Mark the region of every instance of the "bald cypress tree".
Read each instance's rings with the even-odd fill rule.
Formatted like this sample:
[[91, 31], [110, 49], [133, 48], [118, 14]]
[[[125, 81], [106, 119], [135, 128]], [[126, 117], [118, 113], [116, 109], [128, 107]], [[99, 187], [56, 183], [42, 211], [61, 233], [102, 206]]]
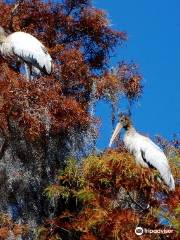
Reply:
[[9, 33], [20, 31], [28, 32], [41, 41], [47, 48], [53, 60], [53, 70], [50, 76], [36, 76], [32, 81], [28, 82], [16, 59], [6, 59], [0, 56], [0, 183], [0, 190], [1, 194], [0, 211], [5, 213], [9, 212], [13, 220], [36, 225], [42, 222], [44, 218], [52, 214], [54, 210], [45, 199], [43, 192], [48, 185], [53, 182], [58, 170], [64, 167], [64, 159], [71, 154], [79, 158], [92, 151], [97, 135], [97, 119], [92, 115], [90, 110], [93, 104], [102, 99], [108, 101], [114, 108], [122, 94], [132, 101], [136, 100], [142, 93], [141, 77], [135, 65], [121, 62], [111, 71], [110, 66], [110, 58], [112, 53], [128, 39], [125, 32], [113, 30], [104, 11], [94, 8], [90, 0], [42, 1], [38, 0], [24, 1], [0, 1], [0, 25]]

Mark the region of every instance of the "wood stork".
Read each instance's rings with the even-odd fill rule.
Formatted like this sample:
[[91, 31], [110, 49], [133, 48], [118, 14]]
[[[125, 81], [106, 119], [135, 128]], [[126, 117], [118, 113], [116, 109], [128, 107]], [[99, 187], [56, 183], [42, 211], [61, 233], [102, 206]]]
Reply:
[[29, 81], [31, 79], [32, 71], [32, 70], [37, 73], [42, 72], [46, 74], [50, 74], [52, 70], [52, 59], [44, 45], [37, 39], [31, 35], [27, 33], [23, 32], [15, 32], [9, 35], [8, 36], [2, 27], [0, 27], [0, 52], [3, 57], [8, 58], [14, 59], [21, 62], [25, 64], [26, 75]]
[[173, 176], [172, 176], [168, 161], [165, 155], [161, 149], [153, 142], [147, 137], [144, 136], [138, 133], [132, 125], [132, 123], [128, 116], [124, 114], [121, 114], [118, 122], [110, 140], [109, 146], [110, 148], [112, 144], [122, 128], [126, 129], [125, 130], [125, 134], [123, 140], [126, 147], [134, 156], [137, 163], [144, 167], [148, 167], [157, 169], [165, 183], [168, 185], [170, 190], [175, 190], [175, 185]]

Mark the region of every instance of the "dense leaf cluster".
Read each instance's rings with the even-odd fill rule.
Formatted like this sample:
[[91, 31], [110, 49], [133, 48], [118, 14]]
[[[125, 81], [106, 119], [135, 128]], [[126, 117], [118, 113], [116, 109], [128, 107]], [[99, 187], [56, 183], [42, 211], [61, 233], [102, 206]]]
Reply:
[[15, 1], [8, 3], [5, 1], [0, 1], [0, 24], [9, 33], [16, 31], [22, 31], [27, 32], [38, 38], [47, 48], [53, 59], [53, 73], [49, 76], [39, 77], [28, 83], [23, 75], [19, 63], [14, 59], [0, 59], [0, 127], [7, 132], [11, 130], [7, 127], [11, 119], [16, 120], [16, 124], [30, 139], [35, 139], [45, 133], [47, 129], [46, 122], [49, 122], [48, 130], [57, 133], [75, 127], [80, 129], [85, 128], [95, 120], [90, 118], [88, 110], [91, 102], [103, 98], [113, 101], [115, 96], [120, 92], [125, 94], [129, 99], [138, 97], [141, 93], [141, 78], [137, 71], [130, 65], [124, 63], [119, 66], [117, 72], [111, 74], [108, 69], [110, 54], [117, 46], [122, 44], [127, 38], [124, 32], [113, 30], [110, 26], [105, 12], [97, 9], [92, 6], [91, 1], [59, 1], [54, 3], [38, 0], [26, 1], [18, 1], [20, 5], [14, 5]]
[[[143, 169], [136, 164], [132, 156], [128, 153], [121, 150], [121, 152], [115, 151], [106, 152], [101, 155], [92, 155], [85, 159], [81, 164], [77, 164], [74, 159], [68, 159], [66, 168], [58, 175], [56, 183], [48, 187], [45, 191], [48, 198], [56, 202], [58, 206], [55, 219], [48, 220], [44, 227], [39, 229], [39, 239], [58, 239], [59, 236], [63, 239], [79, 239], [83, 240], [106, 239], [138, 239], [134, 231], [137, 226], [149, 229], [173, 229], [173, 233], [165, 236], [161, 235], [152, 235], [144, 234], [140, 239], [176, 239], [178, 227], [178, 200], [179, 186], [176, 187], [176, 192], [169, 192], [167, 187], [160, 181], [158, 172], [147, 169]], [[177, 177], [177, 158], [179, 157], [178, 153], [172, 162], [173, 174]], [[162, 225], [159, 221], [160, 215], [167, 220], [166, 225]]]
[[[142, 93], [142, 79], [135, 64], [122, 62], [112, 69], [109, 69], [111, 53], [128, 39], [126, 33], [112, 29], [105, 12], [93, 7], [90, 0], [84, 0], [42, 1], [38, 0], [10, 1], [0, 1], [0, 24], [9, 33], [17, 31], [27, 32], [38, 38], [47, 48], [53, 60], [53, 73], [48, 76], [35, 76], [33, 81], [28, 82], [17, 59], [5, 59], [0, 56], [0, 137], [1, 143], [0, 158], [4, 164], [0, 175], [3, 188], [7, 186], [7, 195], [13, 195], [13, 200], [20, 205], [35, 208], [39, 219], [43, 220], [45, 209], [37, 209], [44, 206], [44, 194], [48, 199], [54, 209], [54, 217], [48, 220], [38, 231], [39, 239], [75, 239], [87, 240], [102, 239], [137, 239], [134, 230], [137, 225], [152, 228], [162, 227], [158, 219], [159, 214], [164, 215], [172, 225], [174, 230], [178, 228], [178, 200], [179, 187], [177, 186], [175, 193], [169, 193], [167, 187], [158, 181], [158, 173], [137, 167], [132, 156], [127, 153], [122, 145], [116, 151], [106, 152], [101, 155], [90, 155], [81, 164], [76, 162], [73, 158], [68, 160], [65, 169], [60, 172], [55, 183], [46, 188], [43, 196], [42, 189], [53, 179], [52, 175], [56, 172], [62, 157], [66, 155], [66, 149], [60, 147], [74, 144], [81, 142], [87, 129], [96, 122], [89, 110], [92, 104], [99, 100], [104, 99], [115, 105], [122, 94], [129, 100], [135, 101]], [[15, 223], [3, 214], [0, 218], [0, 239], [5, 239], [11, 234], [16, 237], [26, 233], [26, 226]], [[10, 170], [13, 170], [15, 186], [23, 186], [24, 192], [9, 188]], [[179, 151], [171, 153], [173, 173], [177, 176], [176, 166], [179, 156]], [[26, 178], [26, 172], [34, 179], [32, 184]], [[170, 239], [176, 239], [176, 234], [165, 236]], [[28, 204], [26, 194], [30, 197], [32, 204]], [[153, 239], [165, 239], [157, 234]], [[141, 239], [152, 239], [148, 234]], [[81, 141], [77, 137], [78, 133], [82, 135]], [[14, 167], [13, 162], [21, 163]], [[71, 141], [67, 133], [72, 134]], [[3, 176], [3, 171], [8, 174]], [[9, 199], [4, 199], [8, 204]]]

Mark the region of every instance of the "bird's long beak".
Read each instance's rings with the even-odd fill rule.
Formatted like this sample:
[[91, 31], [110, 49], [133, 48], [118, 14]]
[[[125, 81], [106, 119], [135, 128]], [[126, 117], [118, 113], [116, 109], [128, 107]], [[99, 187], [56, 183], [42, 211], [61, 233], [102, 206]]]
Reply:
[[114, 131], [111, 138], [109, 143], [109, 147], [113, 146], [112, 145], [112, 144], [116, 138], [123, 126], [122, 125], [120, 122], [118, 122]]

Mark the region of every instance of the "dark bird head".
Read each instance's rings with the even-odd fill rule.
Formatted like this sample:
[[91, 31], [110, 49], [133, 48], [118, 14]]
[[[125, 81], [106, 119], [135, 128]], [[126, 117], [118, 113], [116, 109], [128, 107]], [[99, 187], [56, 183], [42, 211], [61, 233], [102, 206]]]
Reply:
[[124, 128], [126, 131], [130, 126], [131, 128], [132, 123], [129, 116], [125, 114], [121, 113], [120, 112], [119, 119], [119, 123], [120, 123], [122, 127], [120, 128]]
[[3, 43], [7, 36], [7, 35], [3, 27], [0, 26], [0, 44]]
[[111, 147], [112, 143], [113, 143], [117, 136], [120, 132], [120, 131], [123, 127], [126, 131], [127, 130], [132, 126], [132, 123], [129, 116], [125, 114], [121, 113], [120, 112], [119, 119], [119, 120], [114, 131], [110, 140], [109, 147]]

